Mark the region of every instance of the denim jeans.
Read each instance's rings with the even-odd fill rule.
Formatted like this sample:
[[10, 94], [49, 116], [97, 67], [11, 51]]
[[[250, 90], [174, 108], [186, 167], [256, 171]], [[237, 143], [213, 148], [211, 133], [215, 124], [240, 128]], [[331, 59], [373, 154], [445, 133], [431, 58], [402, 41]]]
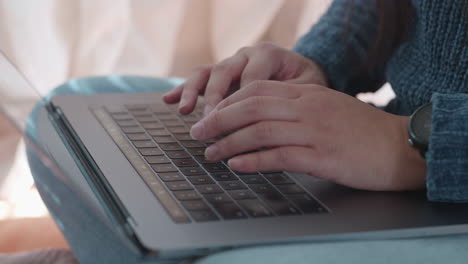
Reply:
[[[264, 246], [233, 250], [212, 255], [197, 261], [197, 264], [244, 263], [362, 263], [464, 263], [468, 257], [468, 235], [391, 240], [372, 240], [312, 243], [277, 246]], [[113, 227], [96, 214], [81, 197], [71, 189], [41, 161], [37, 154], [32, 148], [28, 148], [28, 159], [35, 182], [40, 193], [52, 216], [62, 231], [80, 263], [174, 263], [178, 261], [161, 261], [154, 257], [143, 256], [139, 252], [132, 249], [116, 231]], [[135, 92], [166, 91], [182, 80], [175, 79], [159, 79], [123, 76], [108, 76], [73, 80], [55, 89], [49, 96], [60, 94], [128, 93]], [[33, 140], [37, 140], [36, 127], [38, 107], [32, 112], [28, 125], [28, 134]]]

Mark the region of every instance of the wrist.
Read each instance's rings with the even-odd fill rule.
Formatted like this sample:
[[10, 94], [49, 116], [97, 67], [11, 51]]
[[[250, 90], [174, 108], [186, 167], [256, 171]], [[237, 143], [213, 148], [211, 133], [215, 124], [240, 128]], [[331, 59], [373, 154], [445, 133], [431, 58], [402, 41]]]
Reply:
[[398, 116], [399, 123], [400, 139], [397, 141], [399, 142], [398, 149], [398, 160], [397, 165], [399, 168], [395, 171], [399, 174], [397, 176], [403, 184], [402, 189], [421, 189], [425, 187], [426, 165], [426, 161], [421, 154], [420, 150], [410, 144], [408, 140], [409, 138], [409, 129], [408, 131], [409, 116]]

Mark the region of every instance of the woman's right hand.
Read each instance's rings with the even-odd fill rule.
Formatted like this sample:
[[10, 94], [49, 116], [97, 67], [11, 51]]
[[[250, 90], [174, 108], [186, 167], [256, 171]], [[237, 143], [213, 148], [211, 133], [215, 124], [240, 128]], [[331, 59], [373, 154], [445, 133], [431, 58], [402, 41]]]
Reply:
[[[299, 84], [315, 84], [327, 86], [327, 77], [319, 65], [312, 61], [292, 51], [280, 47], [270, 43], [261, 43], [251, 47], [245, 47], [241, 49], [234, 55], [216, 64], [201, 66], [194, 70], [192, 75], [182, 84], [164, 95], [163, 100], [170, 105], [179, 102], [179, 112], [183, 114], [188, 114], [192, 112], [196, 104], [199, 95], [204, 95], [205, 106], [204, 115], [208, 114], [219, 102], [237, 90], [241, 89], [250, 83], [256, 80], [273, 80], [282, 81]], [[232, 85], [236, 83], [240, 85]]]

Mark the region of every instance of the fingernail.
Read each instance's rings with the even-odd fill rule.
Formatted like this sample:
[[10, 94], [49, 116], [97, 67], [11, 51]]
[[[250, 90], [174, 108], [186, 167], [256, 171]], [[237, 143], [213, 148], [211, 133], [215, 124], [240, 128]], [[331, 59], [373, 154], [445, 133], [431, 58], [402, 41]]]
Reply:
[[229, 160], [228, 163], [229, 166], [235, 168], [239, 168], [241, 167], [243, 162], [242, 163], [242, 159], [238, 158], [233, 158]]
[[216, 145], [212, 145], [206, 149], [205, 154], [206, 158], [209, 160], [213, 160], [215, 159], [217, 154], [218, 154], [218, 147]]
[[207, 104], [206, 106], [205, 104], [204, 112], [204, 116], [208, 115], [213, 109], [213, 108], [212, 106]]
[[203, 124], [201, 122], [197, 122], [199, 123], [194, 124], [191, 129], [190, 132], [191, 137], [194, 139], [199, 139], [203, 134]]
[[180, 110], [184, 107], [186, 106], [187, 102], [188, 101], [184, 98], [181, 98], [180, 102], [179, 103], [179, 110]]

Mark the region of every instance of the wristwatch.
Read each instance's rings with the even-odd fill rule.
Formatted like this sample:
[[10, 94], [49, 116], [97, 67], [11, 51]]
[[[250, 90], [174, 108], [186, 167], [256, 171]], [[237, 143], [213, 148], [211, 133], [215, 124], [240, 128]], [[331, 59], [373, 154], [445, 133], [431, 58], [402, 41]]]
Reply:
[[409, 138], [408, 140], [411, 145], [419, 150], [422, 156], [425, 157], [425, 153], [427, 152], [429, 144], [429, 140], [431, 133], [432, 108], [432, 103], [428, 103], [418, 108], [410, 117], [408, 126], [409, 134]]

